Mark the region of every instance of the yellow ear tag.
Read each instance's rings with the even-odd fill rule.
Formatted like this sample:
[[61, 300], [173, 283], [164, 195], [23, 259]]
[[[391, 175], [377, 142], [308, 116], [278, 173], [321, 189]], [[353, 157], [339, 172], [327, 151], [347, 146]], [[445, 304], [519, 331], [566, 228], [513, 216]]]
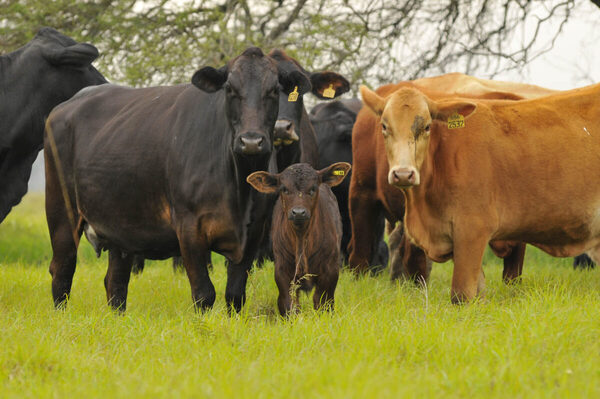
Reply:
[[298, 98], [299, 94], [298, 92], [298, 88], [299, 87], [295, 86], [293, 91], [290, 93], [289, 94], [288, 98], [288, 102], [296, 102]]
[[345, 171], [343, 170], [334, 170], [333, 173], [333, 175], [343, 176], [345, 175]]
[[334, 98], [335, 94], [335, 89], [333, 89], [333, 84], [330, 84], [329, 87], [324, 90], [322, 96], [328, 98]]
[[464, 128], [465, 124], [464, 117], [456, 112], [455, 113], [448, 117], [448, 129]]

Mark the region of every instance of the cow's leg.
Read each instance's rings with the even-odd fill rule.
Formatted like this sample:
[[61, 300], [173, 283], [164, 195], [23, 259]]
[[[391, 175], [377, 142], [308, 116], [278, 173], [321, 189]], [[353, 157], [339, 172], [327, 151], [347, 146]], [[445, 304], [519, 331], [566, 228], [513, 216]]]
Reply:
[[[172, 268], [174, 273], [183, 273], [185, 270], [182, 257], [178, 256], [176, 256], [172, 258]], [[209, 254], [209, 264], [206, 266], [210, 269], [211, 269], [210, 256]]]
[[71, 208], [75, 203], [74, 195], [64, 192], [57, 174], [56, 166], [50, 152], [46, 150], [45, 155], [46, 181], [46, 195], [45, 200], [47, 220], [53, 254], [49, 269], [52, 279], [52, 293], [55, 307], [63, 307], [69, 297], [76, 265], [78, 243], [82, 232], [76, 225], [74, 212], [72, 208], [67, 210], [65, 194], [69, 200]]
[[142, 255], [137, 255], [133, 257], [132, 263], [132, 267], [131, 271], [135, 274], [140, 274], [143, 272], [145, 265], [145, 259]]
[[353, 191], [351, 189], [350, 202], [350, 214], [352, 229], [352, 235], [349, 246], [349, 266], [357, 273], [363, 273], [368, 271], [370, 261], [374, 250], [373, 245], [376, 235], [376, 227], [373, 221], [378, 220], [381, 216], [381, 211], [378, 203], [367, 194], [357, 193], [353, 195]]
[[472, 300], [478, 295], [482, 295], [485, 285], [485, 281], [482, 266], [483, 255], [486, 247], [489, 241], [490, 235], [486, 234], [485, 230], [476, 228], [473, 224], [458, 225], [454, 233], [454, 244], [453, 253], [454, 267], [452, 280], [451, 299], [453, 303], [462, 303]]
[[337, 273], [326, 279], [318, 278], [313, 296], [313, 305], [315, 310], [324, 309], [330, 311], [334, 311], [334, 295], [339, 275]]
[[575, 257], [573, 263], [573, 267], [576, 269], [580, 268], [581, 269], [591, 269], [595, 267], [595, 263], [593, 261], [588, 255], [584, 253]]
[[246, 300], [246, 286], [249, 272], [252, 262], [245, 260], [238, 264], [234, 264], [230, 262], [227, 262], [227, 277], [226, 292], [225, 296], [227, 305], [229, 310], [235, 310], [236, 312], [240, 312]]
[[210, 257], [210, 253], [205, 242], [200, 238], [194, 219], [193, 222], [181, 227], [178, 231], [178, 237], [182, 257], [191, 288], [192, 299], [196, 309], [206, 310], [211, 308], [215, 302], [216, 296], [215, 290], [209, 276], [207, 264]]
[[115, 310], [123, 312], [126, 310], [126, 305], [128, 288], [133, 262], [135, 257], [132, 255], [123, 253], [118, 250], [109, 250], [109, 260], [107, 273], [104, 280], [108, 304]]
[[298, 289], [292, 288], [292, 281], [294, 277], [295, 267], [294, 265], [288, 265], [288, 267], [282, 267], [277, 264], [277, 260], [275, 260], [275, 281], [279, 291], [278, 300], [278, 309], [281, 316], [286, 317], [291, 313], [292, 309], [297, 312], [299, 304], [298, 303]]
[[512, 247], [510, 254], [503, 258], [504, 267], [503, 270], [503, 281], [507, 284], [517, 281], [521, 277], [523, 266], [526, 247], [526, 243], [518, 243]]
[[390, 250], [392, 253], [392, 260], [390, 270], [390, 275], [392, 280], [403, 278], [411, 279], [418, 284], [427, 283], [432, 267], [432, 261], [427, 258], [423, 250], [411, 243], [405, 233], [402, 225], [399, 224], [392, 232], [389, 238]]

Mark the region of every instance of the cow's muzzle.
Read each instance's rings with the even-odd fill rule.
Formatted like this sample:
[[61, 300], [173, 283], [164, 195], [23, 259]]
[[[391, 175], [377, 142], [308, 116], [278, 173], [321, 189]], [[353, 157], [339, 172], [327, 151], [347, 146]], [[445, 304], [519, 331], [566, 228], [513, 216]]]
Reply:
[[301, 228], [306, 225], [310, 218], [310, 212], [306, 208], [302, 207], [293, 207], [288, 213], [288, 220], [292, 222], [296, 228]]
[[410, 166], [408, 167], [394, 167], [390, 169], [388, 176], [388, 183], [401, 188], [405, 188], [413, 186], [419, 185], [420, 181], [420, 176], [418, 171], [414, 167]]
[[286, 119], [277, 120], [274, 129], [274, 145], [277, 146], [282, 144], [287, 145], [299, 140], [299, 138], [295, 130], [294, 122]]
[[264, 134], [253, 132], [248, 132], [246, 133], [240, 134], [236, 143], [236, 152], [241, 153], [245, 155], [261, 155], [270, 152], [269, 140]]

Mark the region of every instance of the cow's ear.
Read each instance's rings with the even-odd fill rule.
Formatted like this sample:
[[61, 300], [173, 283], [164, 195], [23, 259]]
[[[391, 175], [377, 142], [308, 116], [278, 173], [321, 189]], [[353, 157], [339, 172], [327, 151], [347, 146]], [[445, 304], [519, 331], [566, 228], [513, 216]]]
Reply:
[[360, 91], [364, 104], [372, 111], [378, 116], [381, 116], [385, 107], [386, 102], [384, 98], [381, 97], [375, 92], [363, 85], [360, 86]]
[[66, 47], [53, 46], [44, 49], [42, 53], [44, 58], [50, 63], [54, 65], [64, 65], [77, 66], [81, 67], [90, 65], [99, 55], [98, 49], [93, 45], [85, 43], [79, 43]]
[[327, 100], [337, 97], [344, 93], [348, 92], [350, 88], [349, 82], [341, 75], [335, 72], [325, 71], [326, 72], [313, 73], [310, 75], [310, 79], [312, 86], [312, 92], [316, 97]]
[[228, 76], [228, 69], [226, 65], [218, 69], [209, 66], [201, 68], [201, 69], [195, 72], [191, 80], [192, 84], [202, 90], [206, 92], [211, 93], [215, 92], [221, 89], [227, 80]]
[[340, 184], [344, 179], [347, 175], [351, 167], [350, 163], [343, 162], [339, 162], [320, 170], [318, 173], [320, 177], [321, 182], [330, 186], [336, 186]]
[[279, 81], [285, 93], [288, 94], [297, 89], [298, 94], [302, 95], [306, 93], [311, 90], [311, 84], [309, 78], [305, 74], [298, 70], [294, 70], [289, 72], [284, 71], [283, 69], [279, 69]]
[[476, 109], [476, 104], [468, 101], [452, 100], [448, 101], [443, 101], [437, 102], [429, 101], [429, 108], [432, 118], [433, 119], [445, 122], [458, 114], [465, 118], [472, 114]]
[[246, 180], [251, 185], [258, 191], [266, 194], [276, 193], [279, 187], [279, 179], [278, 175], [273, 174], [263, 171], [258, 171], [249, 175]]

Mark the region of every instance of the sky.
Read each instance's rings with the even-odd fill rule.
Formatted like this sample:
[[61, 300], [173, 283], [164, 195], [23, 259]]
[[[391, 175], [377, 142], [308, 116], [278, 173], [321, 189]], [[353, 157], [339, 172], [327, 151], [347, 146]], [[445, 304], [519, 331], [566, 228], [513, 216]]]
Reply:
[[[522, 71], [507, 71], [495, 76], [495, 79], [533, 84], [552, 89], [565, 90], [600, 82], [600, 30], [597, 25], [600, 18], [600, 9], [587, 0], [578, 1], [573, 13], [557, 39], [552, 50], [530, 62]], [[44, 191], [44, 168], [41, 154], [34, 164], [29, 186], [29, 191]], [[550, 34], [547, 32], [541, 32], [542, 40]], [[548, 36], [547, 41], [551, 40]], [[487, 76], [478, 76], [484, 78]]]

